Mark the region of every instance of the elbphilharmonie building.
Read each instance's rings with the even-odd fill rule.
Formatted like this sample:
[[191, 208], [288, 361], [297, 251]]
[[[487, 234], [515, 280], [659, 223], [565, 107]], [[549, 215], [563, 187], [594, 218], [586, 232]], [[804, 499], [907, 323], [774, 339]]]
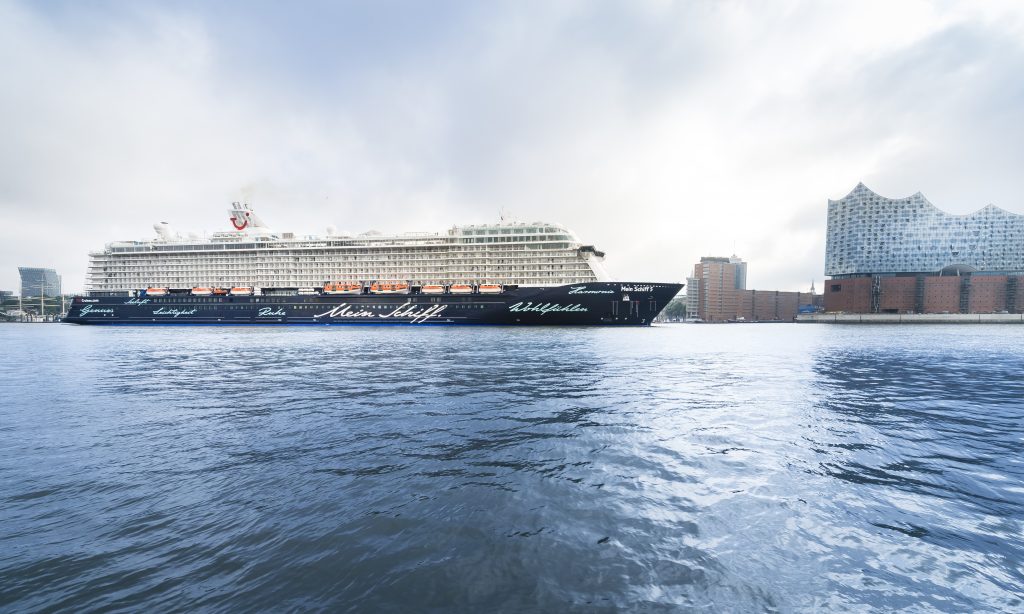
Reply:
[[861, 183], [843, 199], [829, 200], [825, 274], [833, 277], [883, 273], [938, 273], [950, 267], [956, 267], [962, 271], [1024, 272], [1024, 216], [1011, 213], [992, 205], [966, 215], [949, 214], [934, 206], [919, 192], [905, 198], [891, 199], [876, 194]]
[[1024, 272], [1024, 216], [1011, 213], [992, 205], [966, 215], [949, 214], [932, 205], [920, 192], [904, 198], [886, 198], [859, 184], [848, 194], [839, 200], [829, 200], [828, 207], [825, 273], [831, 278], [826, 285], [825, 300], [826, 310], [859, 313], [885, 312], [954, 313], [1020, 312], [1024, 307], [1024, 284], [1018, 283]]

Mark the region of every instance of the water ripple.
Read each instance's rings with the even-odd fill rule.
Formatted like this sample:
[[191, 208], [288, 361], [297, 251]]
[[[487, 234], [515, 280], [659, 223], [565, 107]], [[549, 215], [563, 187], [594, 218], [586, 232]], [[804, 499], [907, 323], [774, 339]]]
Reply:
[[0, 610], [103, 610], [554, 611], [1024, 611], [1024, 466], [1019, 455], [1024, 431], [1024, 327], [672, 326], [635, 330], [535, 329], [98, 329], [68, 326], [3, 325], [0, 336], [6, 359], [0, 365]]

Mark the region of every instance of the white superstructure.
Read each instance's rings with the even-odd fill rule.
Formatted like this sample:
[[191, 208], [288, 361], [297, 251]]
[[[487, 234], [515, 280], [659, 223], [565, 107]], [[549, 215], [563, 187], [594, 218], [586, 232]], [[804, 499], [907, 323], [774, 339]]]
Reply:
[[326, 236], [297, 237], [292, 233], [274, 233], [249, 206], [235, 203], [230, 211], [232, 231], [215, 233], [209, 238], [181, 236], [163, 222], [153, 225], [158, 237], [152, 240], [112, 242], [101, 251], [91, 253], [86, 282], [88, 292], [119, 292], [151, 287], [181, 288], [208, 287], [306, 288], [347, 281], [403, 280], [415, 284], [450, 284], [454, 283], [551, 286], [609, 280], [600, 264], [603, 254], [591, 246], [583, 245], [571, 230], [552, 223], [505, 223], [453, 227], [446, 232], [385, 235], [371, 231], [357, 236], [338, 235], [331, 228]]

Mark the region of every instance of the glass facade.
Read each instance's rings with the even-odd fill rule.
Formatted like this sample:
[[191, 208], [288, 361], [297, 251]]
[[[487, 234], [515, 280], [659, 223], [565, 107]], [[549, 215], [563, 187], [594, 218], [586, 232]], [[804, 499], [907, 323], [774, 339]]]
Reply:
[[1024, 216], [1010, 213], [992, 205], [967, 215], [948, 214], [935, 207], [919, 192], [907, 198], [891, 199], [880, 196], [859, 183], [856, 188], [841, 200], [829, 200], [828, 208], [825, 274], [832, 277], [884, 273], [937, 273], [948, 267], [980, 272], [1024, 272]]
[[61, 293], [61, 280], [59, 275], [52, 269], [24, 267], [19, 267], [19, 271], [21, 280], [21, 297], [37, 297], [41, 296], [50, 297], [58, 297]]

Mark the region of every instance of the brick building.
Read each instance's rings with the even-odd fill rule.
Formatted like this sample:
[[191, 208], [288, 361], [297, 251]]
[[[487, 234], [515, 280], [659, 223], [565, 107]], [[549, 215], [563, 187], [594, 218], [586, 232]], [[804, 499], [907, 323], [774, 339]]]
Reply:
[[793, 321], [800, 308], [815, 305], [817, 296], [809, 292], [741, 290], [737, 301], [738, 307], [735, 317], [730, 319], [738, 321]]
[[746, 273], [746, 263], [734, 255], [730, 258], [720, 257], [702, 257], [700, 262], [695, 265], [693, 277], [688, 278], [687, 293], [687, 303], [689, 312], [708, 322], [717, 322], [735, 319], [738, 308], [738, 291], [745, 289]]
[[708, 322], [793, 321], [800, 308], [820, 304], [817, 295], [807, 292], [749, 290], [745, 289], [747, 265], [742, 259], [734, 256], [729, 258], [719, 257], [704, 257], [694, 268], [694, 275], [687, 280], [687, 309], [689, 314]]
[[900, 199], [885, 198], [860, 184], [843, 199], [829, 201], [825, 274], [831, 278], [826, 281], [824, 305], [826, 311], [856, 313], [1021, 313], [1024, 308], [1021, 279], [1024, 275], [1024, 217], [990, 205], [969, 215], [952, 215], [939, 210], [919, 193]]
[[827, 280], [824, 298], [824, 311], [854, 313], [1024, 313], [1024, 283], [1020, 283], [1021, 275], [967, 273], [947, 275], [864, 276]]

